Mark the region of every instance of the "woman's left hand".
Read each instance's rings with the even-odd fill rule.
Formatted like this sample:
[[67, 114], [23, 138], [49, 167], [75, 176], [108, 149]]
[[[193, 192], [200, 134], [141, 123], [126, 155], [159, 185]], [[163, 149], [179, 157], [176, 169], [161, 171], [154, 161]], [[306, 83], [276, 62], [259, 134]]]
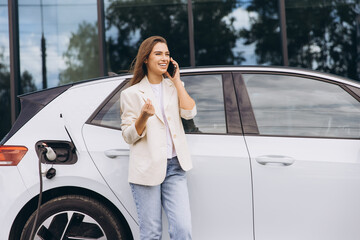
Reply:
[[168, 64], [173, 64], [175, 68], [175, 73], [173, 77], [167, 72], [166, 71], [166, 76], [173, 82], [181, 81], [180, 78], [180, 73], [179, 64], [171, 57], [170, 59], [170, 63]]

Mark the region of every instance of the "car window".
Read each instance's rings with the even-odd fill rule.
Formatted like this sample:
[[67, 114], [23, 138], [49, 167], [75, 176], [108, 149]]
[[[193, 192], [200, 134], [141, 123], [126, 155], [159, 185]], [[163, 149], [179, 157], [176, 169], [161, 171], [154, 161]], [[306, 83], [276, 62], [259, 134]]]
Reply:
[[327, 82], [299, 77], [289, 76], [258, 74], [244, 74], [243, 77], [254, 113], [259, 132], [262, 135], [306, 136], [311, 137], [360, 138], [360, 103], [342, 88], [338, 85]]
[[[226, 133], [226, 127], [224, 103], [222, 80], [222, 74], [216, 75], [183, 76], [181, 78], [190, 96], [195, 100], [197, 107], [197, 114], [195, 118], [191, 120], [182, 119], [184, 127], [185, 133]], [[92, 124], [118, 129], [120, 129], [121, 120], [120, 109], [120, 93], [129, 85], [127, 84], [109, 97], [105, 104], [96, 113], [90, 122]]]
[[129, 88], [129, 83], [124, 84], [126, 85], [121, 85], [118, 90], [117, 90], [109, 96], [107, 100], [105, 100], [105, 104], [102, 106], [100, 108], [96, 113], [96, 115], [92, 118], [90, 122], [91, 124], [103, 126], [117, 129], [121, 129], [120, 126], [121, 122], [120, 103], [120, 97], [121, 91], [125, 90], [128, 86]]
[[184, 83], [186, 89], [191, 97], [195, 100], [197, 108], [197, 114], [193, 120], [187, 121], [183, 119], [183, 123], [184, 127], [186, 133], [226, 133], [226, 124], [224, 104], [222, 74], [215, 74], [213, 75], [204, 75], [182, 76], [181, 79]]

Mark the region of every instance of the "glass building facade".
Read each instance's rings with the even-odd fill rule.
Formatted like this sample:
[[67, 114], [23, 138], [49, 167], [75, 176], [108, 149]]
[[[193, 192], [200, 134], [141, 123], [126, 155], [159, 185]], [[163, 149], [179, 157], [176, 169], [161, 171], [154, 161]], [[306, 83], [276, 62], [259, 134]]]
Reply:
[[8, 132], [19, 110], [16, 95], [106, 75], [110, 72], [121, 73], [127, 72], [142, 40], [153, 35], [161, 35], [167, 39], [171, 54], [179, 63], [181, 67], [213, 65], [286, 65], [311, 69], [332, 73], [360, 81], [360, 4], [358, 0], [76, 0], [0, 0], [0, 139]]

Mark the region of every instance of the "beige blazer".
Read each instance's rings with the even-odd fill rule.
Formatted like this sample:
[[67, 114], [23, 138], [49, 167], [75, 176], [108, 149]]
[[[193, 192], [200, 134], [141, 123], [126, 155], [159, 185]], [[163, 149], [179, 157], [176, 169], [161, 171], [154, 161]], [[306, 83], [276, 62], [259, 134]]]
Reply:
[[[159, 106], [147, 77], [144, 77], [139, 83], [132, 86], [122, 92], [120, 102], [122, 123], [121, 124], [123, 139], [130, 145], [129, 182], [137, 184], [152, 186], [161, 184], [165, 178], [167, 166], [167, 146], [166, 129], [161, 110]], [[181, 117], [185, 119], [191, 119], [197, 114], [196, 106], [191, 110], [184, 110], [179, 107], [179, 102], [176, 88], [170, 79], [163, 79], [163, 85], [164, 108], [177, 156], [181, 166], [184, 171], [192, 169], [192, 164], [181, 119]], [[141, 113], [141, 109], [147, 99], [150, 99], [155, 109], [155, 114], [148, 119], [144, 132], [139, 136], [135, 128], [135, 122]]]

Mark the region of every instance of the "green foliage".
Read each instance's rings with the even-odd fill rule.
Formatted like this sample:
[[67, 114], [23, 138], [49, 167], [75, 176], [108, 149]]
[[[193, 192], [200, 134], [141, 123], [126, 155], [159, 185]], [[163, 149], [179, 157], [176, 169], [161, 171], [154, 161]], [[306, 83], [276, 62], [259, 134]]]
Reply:
[[6, 64], [6, 60], [4, 56], [4, 48], [1, 48], [0, 55], [0, 105], [1, 103], [0, 112], [0, 139], [5, 136], [10, 129], [11, 127], [10, 103], [10, 73], [8, 65]]
[[[8, 63], [8, 59], [5, 58], [4, 53], [4, 48], [0, 48], [0, 106], [1, 104], [0, 111], [0, 139], [5, 136], [11, 127], [11, 114], [10, 79], [10, 71]], [[19, 87], [19, 94], [35, 91], [38, 90], [33, 82], [33, 77], [28, 71], [24, 71], [21, 77], [21, 83]]]
[[[244, 61], [243, 52], [235, 50], [237, 41], [241, 41], [246, 45], [254, 45], [257, 64], [282, 65], [282, 60], [278, 0], [254, 0], [250, 1], [220, 0], [216, 1], [197, 1], [193, 2], [196, 65], [227, 65], [240, 64]], [[286, 7], [287, 35], [289, 59], [290, 65], [332, 73], [355, 79], [360, 79], [360, 71], [358, 43], [360, 38], [360, 30], [356, 30], [360, 23], [360, 6], [357, 0], [285, 0]], [[146, 0], [129, 0], [125, 1], [111, 0], [105, 14], [109, 71], [118, 72], [127, 72], [137, 52], [139, 46], [143, 40], [152, 35], [159, 35], [165, 37], [168, 41], [171, 54], [182, 66], [190, 66], [187, 1], [181, 0], [154, 1]], [[72, 82], [99, 76], [98, 50], [97, 45], [98, 38], [96, 25], [83, 22], [79, 27], [76, 33], [72, 33], [69, 45], [64, 57], [67, 68], [60, 73], [60, 84]], [[231, 16], [237, 8], [245, 8], [250, 13], [250, 26], [242, 29], [236, 29], [234, 25], [235, 18]]]
[[100, 75], [98, 43], [97, 24], [91, 24], [86, 22], [82, 22], [79, 26], [76, 33], [72, 33], [70, 39], [67, 51], [63, 55], [67, 68], [60, 72], [59, 77], [59, 85], [97, 77]]
[[228, 22], [223, 19], [233, 12], [233, 10], [237, 8], [236, 1], [231, 1], [219, 1], [195, 3], [194, 8], [194, 21], [195, 47], [196, 53], [195, 57], [197, 65], [226, 65], [241, 64], [241, 62], [245, 60], [242, 56], [242, 52], [234, 52], [233, 49], [236, 45], [236, 41], [239, 36], [239, 32], [233, 27], [234, 18], [230, 18]]
[[240, 36], [245, 40], [244, 44], [249, 45], [255, 43], [256, 45], [255, 52], [258, 64], [278, 65], [282, 65], [282, 58], [280, 32], [280, 28], [278, 10], [278, 0], [253, 0], [247, 8], [248, 12], [257, 12], [256, 17], [252, 17], [250, 20], [250, 25], [251, 25], [249, 29], [242, 29], [240, 32]]
[[32, 92], [37, 90], [37, 88], [34, 83], [32, 75], [26, 70], [22, 73], [21, 77], [20, 94]]
[[339, 0], [315, 1], [305, 0], [300, 7], [290, 5], [287, 11], [288, 39], [289, 59], [290, 65], [314, 69], [360, 80], [356, 69], [359, 56], [357, 49], [358, 42], [357, 38], [356, 19], [360, 12], [356, 12], [356, 5], [360, 5], [354, 1], [341, 1]]
[[[360, 6], [358, 1], [354, 0], [345, 1], [341, 0], [302, 0], [300, 1], [290, 0], [285, 1], [286, 9], [287, 39], [288, 43], [289, 65], [299, 67], [308, 68], [360, 80], [360, 74], [357, 69], [360, 57], [357, 48], [359, 43], [360, 28], [357, 33], [357, 27], [360, 23]], [[256, 53], [259, 63], [280, 64], [282, 60], [278, 57], [281, 56], [278, 11], [277, 0], [253, 0], [251, 4], [247, 7], [247, 11], [256, 11], [259, 17], [251, 19], [251, 26], [248, 30], [244, 29], [240, 34], [246, 40], [245, 44], [256, 44]]]
[[[110, 35], [107, 39], [110, 67], [114, 72], [125, 71], [130, 67], [132, 61], [135, 57], [139, 46], [144, 39], [153, 35], [159, 35], [165, 37], [168, 42], [171, 55], [179, 62], [180, 66], [189, 66], [190, 62], [187, 6], [186, 1], [177, 0], [162, 2], [155, 4], [151, 1], [141, 0], [133, 0], [131, 1], [112, 1], [106, 11], [106, 24], [108, 32], [116, 32], [116, 34]], [[195, 4], [194, 9], [195, 45], [196, 65], [227, 64], [241, 63], [242, 60], [241, 53], [233, 53], [232, 49], [235, 45], [238, 34], [232, 25], [232, 22], [227, 22], [223, 19], [236, 7], [234, 1], [217, 1], [209, 3], [203, 3]]]
[[128, 1], [124, 3], [119, 1], [112, 1], [106, 11], [106, 24], [107, 30], [116, 31], [116, 35], [111, 35], [107, 38], [108, 52], [110, 65], [110, 69], [117, 72], [128, 70], [137, 53], [137, 50], [142, 41], [148, 37], [155, 35], [159, 35], [165, 37], [168, 42], [171, 55], [178, 61], [181, 66], [185, 66], [189, 65], [189, 50], [188, 39], [187, 16], [186, 6], [179, 1], [174, 1], [170, 4], [159, 4], [153, 5], [148, 1]]

